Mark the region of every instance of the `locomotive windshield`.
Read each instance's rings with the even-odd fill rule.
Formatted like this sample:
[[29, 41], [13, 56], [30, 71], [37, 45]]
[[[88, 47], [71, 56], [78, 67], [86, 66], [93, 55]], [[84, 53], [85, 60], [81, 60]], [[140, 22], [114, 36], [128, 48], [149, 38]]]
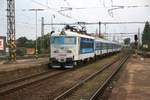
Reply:
[[51, 38], [51, 44], [76, 44], [76, 37], [72, 37], [58, 36], [54, 36], [52, 37]]

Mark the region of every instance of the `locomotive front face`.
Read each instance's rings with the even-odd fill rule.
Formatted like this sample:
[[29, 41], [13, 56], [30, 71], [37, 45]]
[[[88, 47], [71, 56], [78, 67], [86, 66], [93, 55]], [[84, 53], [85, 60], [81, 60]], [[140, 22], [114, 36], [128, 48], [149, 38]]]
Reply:
[[55, 36], [51, 37], [51, 60], [52, 58], [53, 62], [58, 63], [70, 63], [74, 61], [75, 52], [76, 48], [76, 37], [70, 36]]

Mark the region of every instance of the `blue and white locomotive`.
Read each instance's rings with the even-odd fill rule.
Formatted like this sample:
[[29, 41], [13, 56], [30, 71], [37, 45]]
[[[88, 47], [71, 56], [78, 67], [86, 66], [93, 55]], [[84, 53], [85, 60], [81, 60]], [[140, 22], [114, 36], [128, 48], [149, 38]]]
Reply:
[[56, 33], [51, 34], [51, 51], [50, 49], [51, 55], [51, 67], [56, 68], [64, 67], [65, 68], [72, 68], [76, 66], [77, 64], [82, 62], [86, 60], [95, 59], [96, 56], [98, 56], [110, 53], [117, 52], [121, 50], [121, 45], [117, 43], [94, 37], [86, 34], [82, 34], [82, 32], [76, 29], [67, 27], [69, 28], [65, 28], [62, 32]]

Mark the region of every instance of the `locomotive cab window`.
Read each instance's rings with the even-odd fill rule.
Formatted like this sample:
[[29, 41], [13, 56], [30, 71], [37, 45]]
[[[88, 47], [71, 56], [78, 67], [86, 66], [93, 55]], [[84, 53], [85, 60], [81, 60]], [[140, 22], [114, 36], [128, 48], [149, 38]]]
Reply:
[[64, 40], [64, 44], [75, 44], [76, 42], [76, 38], [74, 37], [65, 37]]
[[59, 36], [54, 36], [52, 37], [51, 38], [51, 44], [76, 44], [76, 37], [73, 37], [69, 36], [71, 37]]

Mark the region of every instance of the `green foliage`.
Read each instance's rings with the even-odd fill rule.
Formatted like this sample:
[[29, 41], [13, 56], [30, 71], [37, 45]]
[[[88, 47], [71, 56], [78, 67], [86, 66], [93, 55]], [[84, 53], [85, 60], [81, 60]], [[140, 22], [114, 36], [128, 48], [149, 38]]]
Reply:
[[28, 48], [34, 48], [35, 46], [35, 42], [32, 40], [28, 40], [27, 42], [26, 40], [25, 47]]
[[131, 42], [133, 43], [130, 43], [130, 47], [133, 49], [136, 49], [135, 42]]
[[130, 44], [130, 38], [126, 38], [125, 40], [124, 38], [124, 44], [126, 44], [126, 45]]
[[38, 44], [38, 53], [48, 53], [49, 51], [49, 35], [44, 35], [43, 37], [39, 37], [37, 40]]
[[[17, 39], [17, 46], [18, 50], [17, 48], [17, 54], [22, 56], [23, 55], [24, 55], [26, 48], [35, 48], [36, 46], [36, 40], [29, 40], [25, 37], [21, 37]], [[37, 42], [38, 53], [40, 54], [45, 53], [49, 53], [49, 35], [47, 35], [49, 34], [45, 35], [42, 37], [38, 37]], [[23, 48], [25, 49], [22, 49]]]
[[143, 45], [146, 44], [148, 45], [148, 48], [143, 48], [144, 50], [149, 51], [150, 51], [150, 26], [149, 22], [146, 22], [145, 25], [144, 30], [142, 36], [142, 43]]
[[26, 48], [34, 48], [35, 46], [35, 44], [33, 40], [29, 40], [25, 37], [22, 37], [18, 38], [16, 42], [17, 46], [17, 48], [16, 52], [17, 56], [24, 56], [26, 53]]
[[22, 47], [23, 48], [17, 48], [16, 52], [17, 54], [17, 56], [24, 56], [26, 53], [26, 48]]
[[105, 37], [101, 35], [99, 37], [103, 39], [105, 39]]
[[17, 39], [17, 46], [20, 47], [25, 47], [25, 43], [29, 40], [25, 37], [21, 37]]

